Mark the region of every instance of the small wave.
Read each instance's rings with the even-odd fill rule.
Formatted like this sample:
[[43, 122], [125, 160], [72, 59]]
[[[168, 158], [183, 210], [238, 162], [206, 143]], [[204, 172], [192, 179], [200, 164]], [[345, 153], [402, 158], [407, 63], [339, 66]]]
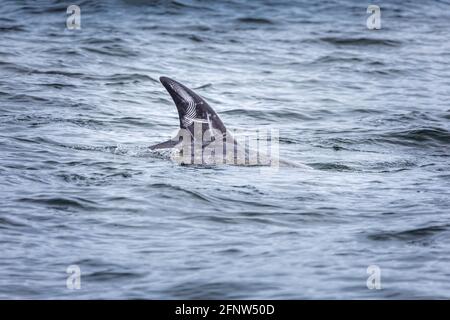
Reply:
[[265, 18], [244, 17], [243, 17], [242, 18], [238, 18], [237, 21], [241, 23], [254, 24], [274, 24], [274, 22], [272, 20]]
[[425, 128], [402, 131], [396, 132], [392, 132], [384, 134], [382, 140], [389, 143], [411, 145], [411, 144], [418, 145], [430, 145], [441, 146], [443, 145], [448, 146], [450, 143], [450, 132], [442, 128], [435, 128], [431, 127], [429, 128]]
[[73, 48], [55, 47], [51, 47], [44, 49], [44, 51], [42, 51], [51, 55], [70, 56], [77, 56], [84, 57], [86, 56], [82, 54], [81, 50], [78, 50], [78, 48]]
[[300, 141], [302, 140], [291, 137], [284, 136], [279, 138], [279, 142], [285, 144], [296, 144], [300, 143]]
[[401, 41], [387, 39], [367, 38], [350, 38], [328, 37], [323, 37], [318, 40], [326, 43], [338, 45], [361, 46], [368, 46], [372, 45], [379, 46], [386, 46], [393, 47], [401, 45]]
[[95, 202], [88, 200], [80, 198], [75, 198], [53, 197], [32, 197], [30, 198], [23, 198], [19, 199], [19, 201], [38, 204], [42, 204], [53, 208], [66, 209], [70, 208], [77, 209], [91, 210], [98, 209]]
[[123, 171], [110, 174], [98, 173], [90, 175], [83, 174], [69, 173], [65, 173], [57, 174], [57, 176], [66, 182], [70, 184], [74, 184], [80, 186], [101, 186], [110, 184], [117, 179], [128, 178], [132, 177], [134, 173], [131, 173], [127, 171]]
[[377, 69], [358, 71], [361, 72], [369, 74], [377, 74], [382, 76], [384, 75], [388, 76], [399, 75], [405, 75], [409, 73], [409, 70], [397, 68], [387, 68], [383, 69]]
[[111, 76], [105, 77], [105, 81], [110, 81], [105, 83], [107, 85], [121, 85], [129, 83], [138, 84], [136, 83], [155, 82], [160, 82], [155, 79], [147, 75], [135, 73], [131, 73], [133, 74], [115, 74]]
[[328, 171], [355, 171], [355, 169], [350, 167], [346, 165], [335, 163], [308, 163], [308, 165], [316, 169]]
[[94, 80], [94, 81], [98, 80], [116, 82], [144, 82], [149, 81], [157, 83], [159, 83], [160, 82], [156, 79], [152, 77], [145, 74], [137, 73], [116, 73], [118, 74], [106, 75], [95, 75], [97, 76], [89, 75], [85, 75], [84, 74], [83, 79], [88, 80]]
[[73, 77], [78, 78], [83, 76], [83, 73], [73, 72], [66, 71], [61, 69], [62, 70], [31, 70], [27, 73], [33, 74], [37, 74], [54, 75], [59, 75], [69, 77]]
[[[9, 52], [0, 51], [0, 56], [14, 56], [14, 54]], [[0, 65], [1, 65], [4, 63], [0, 61]]]
[[72, 84], [62, 83], [39, 83], [41, 84], [36, 84], [40, 86], [47, 87], [57, 89], [70, 88], [74, 88], [78, 87]]
[[4, 27], [6, 26], [0, 26], [0, 32], [21, 32], [25, 31], [24, 27], [19, 25], [16, 25], [12, 26]]
[[418, 165], [414, 162], [409, 160], [400, 160], [396, 161], [388, 161], [378, 162], [370, 167], [374, 170], [381, 170], [381, 172], [398, 172], [408, 170], [417, 166]]
[[85, 274], [83, 277], [90, 281], [101, 281], [99, 282], [108, 281], [106, 282], [112, 281], [116, 281], [133, 279], [142, 277], [142, 274], [136, 272], [118, 271], [98, 271], [100, 272], [96, 272]]
[[211, 83], [207, 83], [207, 84], [202, 85], [194, 88], [194, 90], [197, 90], [207, 88], [212, 87], [212, 84]]
[[441, 225], [443, 226], [437, 225], [439, 226], [432, 226], [421, 228], [412, 229], [403, 231], [393, 232], [381, 232], [368, 235], [368, 239], [376, 241], [400, 241], [413, 242], [420, 241], [423, 243], [424, 240], [429, 240], [433, 237], [439, 234], [448, 230], [448, 225]]
[[339, 63], [346, 62], [350, 63], [367, 62], [367, 59], [356, 57], [340, 57], [336, 55], [326, 55], [315, 60], [313, 63]]
[[8, 99], [13, 101], [16, 102], [32, 103], [41, 102], [51, 103], [51, 100], [49, 99], [33, 95], [27, 94], [9, 94], [8, 92]]
[[125, 41], [124, 38], [116, 37], [110, 37], [108, 38], [91, 38], [83, 39], [82, 42], [84, 44], [105, 45], [103, 44], [115, 44], [122, 43]]
[[27, 225], [10, 218], [6, 217], [0, 217], [0, 229], [19, 228], [26, 227]]
[[107, 56], [126, 57], [126, 58], [137, 57], [138, 53], [134, 51], [132, 51], [126, 48], [119, 45], [110, 45], [108, 46], [104, 46], [100, 48], [87, 47], [85, 46], [81, 48], [84, 50], [90, 52]]
[[197, 191], [189, 190], [178, 186], [170, 185], [172, 184], [160, 183], [155, 183], [150, 185], [151, 188], [160, 189], [166, 189], [176, 191], [180, 191], [185, 193], [193, 197], [194, 198], [207, 202], [211, 202], [211, 200], [206, 197], [199, 192]]
[[169, 2], [171, 3], [170, 4], [176, 7], [181, 7], [179, 8], [188, 7], [190, 6], [180, 1], [177, 1], [173, 0]]
[[198, 36], [196, 35], [189, 35], [189, 37], [188, 38], [193, 41], [196, 42], [200, 43], [203, 42], [204, 42], [204, 40]]

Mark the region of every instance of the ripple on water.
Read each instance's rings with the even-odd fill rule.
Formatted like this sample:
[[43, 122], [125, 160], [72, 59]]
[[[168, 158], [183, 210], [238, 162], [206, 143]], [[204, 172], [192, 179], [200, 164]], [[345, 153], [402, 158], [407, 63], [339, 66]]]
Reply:
[[448, 233], [449, 229], [449, 225], [436, 225], [420, 228], [410, 229], [401, 231], [383, 232], [373, 233], [367, 236], [369, 240], [378, 241], [397, 241], [404, 242], [412, 244], [417, 244], [428, 245], [432, 243], [434, 238], [443, 233]]
[[318, 40], [331, 44], [346, 46], [379, 46], [396, 47], [401, 45], [403, 43], [399, 40], [386, 39], [378, 38], [367, 38], [363, 37], [359, 38], [354, 38], [332, 37], [323, 37]]
[[41, 196], [36, 196], [34, 197], [27, 197], [19, 198], [18, 201], [23, 202], [32, 203], [46, 206], [46, 207], [65, 210], [65, 209], [74, 210], [78, 210], [93, 211], [101, 209], [99, 205], [94, 201], [78, 197], [63, 197]]
[[413, 145], [423, 147], [425, 148], [431, 146], [443, 147], [444, 146], [448, 147], [450, 144], [450, 131], [443, 128], [435, 127], [427, 127], [429, 128], [409, 129], [411, 130], [396, 131], [383, 134], [379, 140], [385, 142], [402, 145]]

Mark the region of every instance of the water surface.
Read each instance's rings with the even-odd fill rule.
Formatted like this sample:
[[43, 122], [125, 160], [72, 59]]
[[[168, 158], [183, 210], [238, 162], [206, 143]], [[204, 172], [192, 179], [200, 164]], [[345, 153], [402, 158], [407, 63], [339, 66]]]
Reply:
[[[356, 1], [151, 1], [115, 1], [81, 1], [81, 30], [66, 30], [66, 1], [1, 1], [0, 15], [0, 298], [103, 298], [187, 299], [208, 298], [280, 299], [333, 298], [450, 298], [450, 224], [449, 220], [450, 102], [450, 4], [444, 1], [381, 2], [382, 29], [374, 32], [366, 28], [366, 5]], [[222, 166], [180, 166], [149, 151], [146, 147], [169, 138], [178, 128], [178, 115], [169, 95], [157, 80], [163, 75], [175, 78], [205, 97], [230, 129], [280, 129], [280, 158], [310, 165], [314, 170], [281, 167], [278, 172], [264, 172], [256, 167]], [[81, 267], [81, 290], [66, 289], [66, 269], [70, 264]], [[381, 270], [382, 290], [369, 290], [366, 285], [368, 265], [377, 265]]]

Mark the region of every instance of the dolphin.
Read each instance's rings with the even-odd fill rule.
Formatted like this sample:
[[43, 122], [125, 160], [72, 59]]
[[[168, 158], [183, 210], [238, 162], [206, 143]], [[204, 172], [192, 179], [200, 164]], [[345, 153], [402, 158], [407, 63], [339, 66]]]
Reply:
[[170, 149], [171, 153], [171, 158], [182, 164], [221, 164], [271, 166], [278, 165], [278, 160], [275, 160], [264, 152], [255, 151], [247, 147], [247, 144], [241, 140], [237, 141], [226, 127], [218, 115], [204, 99], [192, 90], [179, 82], [167, 77], [162, 76], [160, 81], [172, 98], [176, 106], [179, 117], [179, 125], [180, 129], [175, 137], [169, 140], [150, 146], [150, 150], [166, 149]]

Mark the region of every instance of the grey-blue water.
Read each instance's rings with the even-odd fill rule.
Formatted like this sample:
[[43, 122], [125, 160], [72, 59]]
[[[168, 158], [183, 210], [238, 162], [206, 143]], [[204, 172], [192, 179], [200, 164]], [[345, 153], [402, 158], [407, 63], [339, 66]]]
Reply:
[[[77, 1], [81, 9], [81, 30], [66, 30], [67, 1], [0, 1], [0, 298], [103, 298], [189, 299], [204, 298], [275, 298], [279, 299], [328, 298], [396, 299], [401, 298], [450, 298], [450, 41], [450, 4], [445, 1], [381, 2], [381, 30], [369, 30], [366, 25], [368, 3], [357, 1], [113, 1]], [[269, 174], [258, 167], [232, 166], [181, 166], [150, 151], [146, 147], [170, 137], [178, 127], [178, 116], [173, 101], [157, 79], [164, 74], [192, 87], [210, 103], [230, 129], [272, 128], [280, 130], [280, 158], [309, 165], [313, 170], [285, 167]], [[81, 290], [66, 288], [67, 269], [72, 264], [81, 269]], [[379, 272], [380, 290], [367, 288], [368, 265], [378, 266]]]

